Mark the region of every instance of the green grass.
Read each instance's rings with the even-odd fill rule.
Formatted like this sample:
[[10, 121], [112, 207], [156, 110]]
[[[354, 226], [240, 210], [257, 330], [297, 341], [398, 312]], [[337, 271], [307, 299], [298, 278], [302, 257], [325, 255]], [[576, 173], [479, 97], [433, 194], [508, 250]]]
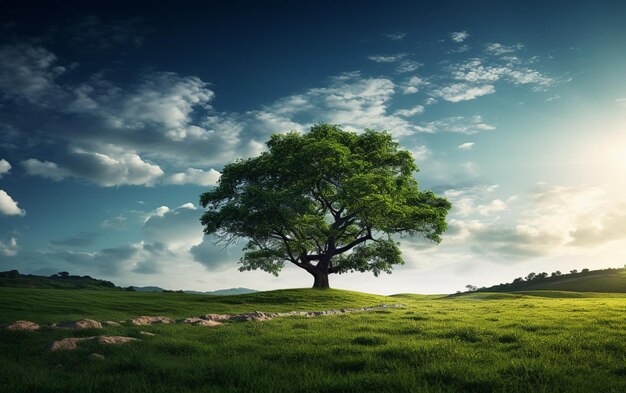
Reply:
[[[119, 391], [146, 392], [179, 392], [196, 391], [219, 392], [348, 392], [365, 391], [388, 392], [439, 392], [458, 391], [483, 392], [626, 392], [626, 295], [598, 294], [576, 294], [564, 292], [498, 294], [478, 293], [459, 297], [402, 295], [387, 297], [335, 290], [287, 290], [218, 298], [200, 295], [90, 291], [0, 289], [0, 321], [27, 319], [46, 323], [82, 317], [100, 319], [119, 319], [145, 314], [178, 317], [217, 312], [312, 310], [373, 305], [383, 303], [407, 303], [405, 308], [311, 318], [285, 317], [266, 322], [233, 323], [213, 328], [185, 325], [126, 326], [93, 331], [71, 332], [45, 329], [37, 332], [0, 332], [0, 391], [16, 392]], [[102, 334], [128, 335], [141, 338], [144, 342], [115, 346], [101, 346], [91, 343], [73, 352], [43, 353], [46, 343], [63, 337]], [[87, 356], [94, 351], [107, 357], [102, 361], [87, 361]], [[139, 335], [142, 330], [157, 333], [153, 338]]]

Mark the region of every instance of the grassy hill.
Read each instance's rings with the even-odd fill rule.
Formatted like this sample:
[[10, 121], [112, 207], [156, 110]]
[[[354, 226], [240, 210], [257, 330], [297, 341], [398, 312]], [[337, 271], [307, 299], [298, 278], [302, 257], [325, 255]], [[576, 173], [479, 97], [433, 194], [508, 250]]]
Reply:
[[589, 292], [618, 293], [626, 293], [626, 269], [607, 269], [605, 270], [599, 270], [558, 275], [541, 278], [535, 278], [531, 280], [519, 280], [512, 283], [496, 285], [488, 288], [480, 288], [478, 292], [504, 292], [541, 290], [560, 291]]
[[0, 272], [0, 287], [34, 288], [77, 289], [83, 289], [100, 290], [104, 289], [111, 290], [120, 290], [121, 288], [117, 287], [111, 282], [93, 278], [89, 276], [82, 276], [70, 275], [66, 271], [61, 274], [55, 274], [48, 277], [29, 274], [21, 274], [16, 270], [10, 271]]
[[[109, 391], [158, 392], [344, 392], [367, 391], [396, 392], [626, 392], [626, 342], [624, 338], [624, 294], [581, 293], [550, 291], [532, 291], [521, 293], [473, 293], [459, 297], [404, 295], [389, 297], [337, 290], [294, 289], [225, 297], [172, 293], [147, 293], [120, 291], [31, 290], [20, 288], [0, 288], [0, 323], [24, 318], [45, 323], [81, 318], [122, 319], [140, 315], [164, 315], [178, 318], [209, 313], [237, 313], [247, 311], [319, 310], [403, 302], [407, 307], [310, 318], [301, 316], [283, 317], [264, 322], [235, 322], [212, 328], [182, 324], [141, 326], [126, 325], [79, 331], [44, 329], [32, 332], [0, 331], [0, 391], [21, 392]], [[42, 351], [49, 342], [66, 337], [92, 336], [97, 334], [132, 336], [142, 341], [116, 346], [106, 346], [91, 342], [72, 351], [48, 353]], [[102, 360], [88, 360], [91, 353], [104, 355]], [[147, 337], [142, 330], [156, 335]]]

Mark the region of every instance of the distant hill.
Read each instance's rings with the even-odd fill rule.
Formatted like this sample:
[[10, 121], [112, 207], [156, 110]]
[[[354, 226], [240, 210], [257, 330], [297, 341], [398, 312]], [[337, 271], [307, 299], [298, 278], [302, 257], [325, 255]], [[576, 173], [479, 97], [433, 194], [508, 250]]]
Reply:
[[[193, 294], [219, 295], [220, 296], [234, 295], [255, 293], [258, 292], [257, 290], [239, 287], [239, 288], [222, 289], [214, 291], [201, 291], [187, 290], [183, 291], [184, 293]], [[164, 289], [159, 287], [153, 286], [146, 286], [142, 287], [132, 287], [134, 290], [142, 292], [181, 292], [179, 291], [172, 291]]]
[[[259, 291], [252, 289], [239, 287], [239, 288], [222, 289], [214, 291], [207, 292], [203, 292], [203, 293], [213, 295], [218, 295], [222, 296], [233, 295], [248, 294], [255, 293], [259, 292]], [[189, 291], [184, 291], [187, 293], [195, 293], [197, 292]]]
[[121, 290], [122, 288], [117, 287], [112, 282], [93, 278], [89, 276], [81, 276], [71, 275], [66, 272], [61, 272], [48, 277], [29, 274], [21, 274], [16, 270], [9, 270], [11, 271], [0, 272], [0, 287], [44, 288], [53, 289], [86, 289], [109, 290]]
[[166, 290], [160, 287], [154, 286], [146, 286], [142, 287], [132, 286], [131, 288], [135, 290], [135, 291], [146, 292], [162, 292], [166, 291]]
[[560, 274], [552, 276], [537, 275], [529, 279], [519, 278], [510, 283], [497, 285], [491, 287], [478, 289], [472, 292], [509, 292], [543, 290], [587, 292], [626, 293], [626, 269], [604, 269], [606, 270], [585, 271], [566, 274]]

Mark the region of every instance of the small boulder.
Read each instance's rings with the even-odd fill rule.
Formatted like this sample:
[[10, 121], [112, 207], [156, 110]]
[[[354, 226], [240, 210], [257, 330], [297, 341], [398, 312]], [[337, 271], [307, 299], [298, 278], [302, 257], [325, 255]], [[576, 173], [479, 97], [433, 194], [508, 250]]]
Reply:
[[233, 315], [230, 319], [234, 321], [268, 321], [279, 315], [275, 313], [267, 313], [256, 311], [255, 312]]
[[155, 334], [150, 332], [144, 331], [143, 331], [138, 332], [142, 335], [149, 336], [155, 336]]
[[211, 320], [202, 319], [202, 318], [193, 317], [191, 318], [187, 318], [181, 321], [184, 323], [209, 327], [222, 325], [222, 323], [217, 321]]
[[76, 349], [79, 342], [92, 340], [96, 337], [83, 337], [81, 338], [66, 338], [61, 340], [53, 341], [46, 349], [47, 352], [51, 352], [61, 350], [72, 350]]
[[88, 356], [88, 360], [95, 361], [105, 360], [105, 358], [103, 355], [96, 353], [93, 353]]
[[23, 330], [29, 331], [36, 330], [40, 329], [40, 325], [30, 321], [20, 320], [19, 320], [10, 324], [4, 325], [2, 328], [6, 330], [21, 331], [25, 331]]
[[121, 344], [130, 342], [135, 341], [140, 341], [139, 339], [131, 337], [121, 336], [99, 336], [95, 337], [96, 341], [100, 344], [104, 344], [108, 345], [115, 344]]
[[129, 321], [135, 325], [141, 325], [162, 324], [168, 324], [175, 323], [175, 320], [171, 318], [162, 316], [140, 316]]
[[201, 317], [201, 318], [205, 320], [219, 322], [230, 320], [232, 316], [227, 314], [207, 314]]
[[47, 352], [51, 352], [61, 350], [74, 350], [78, 348], [78, 343], [86, 341], [95, 341], [100, 344], [104, 344], [108, 345], [113, 344], [121, 344], [133, 341], [140, 341], [137, 339], [132, 337], [118, 336], [90, 336], [92, 337], [67, 338], [60, 340], [55, 341], [48, 345], [46, 349]]
[[71, 322], [66, 322], [56, 323], [51, 325], [52, 328], [65, 329], [77, 330], [93, 328], [94, 329], [101, 329], [103, 325], [99, 322], [94, 320], [89, 319], [80, 320]]
[[113, 321], [103, 321], [102, 324], [103, 326], [112, 327], [120, 327], [121, 325], [120, 323]]

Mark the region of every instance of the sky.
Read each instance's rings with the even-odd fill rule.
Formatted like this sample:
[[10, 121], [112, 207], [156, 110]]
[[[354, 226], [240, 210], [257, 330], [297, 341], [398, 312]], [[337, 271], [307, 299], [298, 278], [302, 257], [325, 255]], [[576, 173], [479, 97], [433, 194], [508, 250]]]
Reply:
[[329, 277], [332, 287], [375, 293], [452, 293], [467, 285], [490, 286], [530, 273], [623, 267], [626, 261], [626, 5], [620, 1], [575, 2], [427, 2], [365, 1], [270, 2], [214, 1], [159, 4], [123, 3], [4, 1], [0, 7], [0, 271], [16, 269], [23, 273], [49, 275], [61, 271], [111, 280], [119, 286], [154, 285], [169, 289], [211, 290], [241, 286], [261, 290], [312, 286], [312, 277], [300, 268], [287, 266], [278, 278], [263, 272], [237, 272], [242, 243], [225, 249], [201, 231], [199, 195], [217, 184], [223, 165], [262, 153], [270, 134], [306, 130], [314, 123], [327, 122], [357, 133], [369, 128], [389, 131], [414, 157], [420, 170], [416, 175], [421, 190], [430, 189], [452, 201], [447, 232], [438, 246], [413, 237], [400, 239], [405, 265], [379, 277], [358, 273]]

